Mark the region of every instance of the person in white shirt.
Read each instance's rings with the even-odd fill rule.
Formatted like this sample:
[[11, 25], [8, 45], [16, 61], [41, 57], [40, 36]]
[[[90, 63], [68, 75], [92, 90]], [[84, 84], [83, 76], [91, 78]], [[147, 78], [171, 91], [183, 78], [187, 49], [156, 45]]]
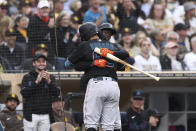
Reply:
[[185, 70], [187, 70], [196, 71], [196, 33], [193, 35], [192, 36], [190, 40], [191, 45], [192, 47], [192, 51], [191, 52], [186, 54], [183, 61], [184, 62], [186, 67]]
[[139, 48], [140, 46], [141, 53], [135, 57], [135, 62], [134, 66], [144, 71], [161, 71], [161, 67], [160, 62], [158, 58], [152, 55], [151, 50], [151, 44], [152, 44], [151, 40], [147, 37], [142, 39], [141, 40], [139, 43]]
[[182, 65], [176, 58], [177, 51], [179, 47], [180, 46], [176, 43], [178, 42], [172, 41], [168, 41], [165, 46], [164, 49], [165, 54], [164, 54], [160, 56], [160, 59], [162, 70], [168, 70], [179, 71], [183, 70]]

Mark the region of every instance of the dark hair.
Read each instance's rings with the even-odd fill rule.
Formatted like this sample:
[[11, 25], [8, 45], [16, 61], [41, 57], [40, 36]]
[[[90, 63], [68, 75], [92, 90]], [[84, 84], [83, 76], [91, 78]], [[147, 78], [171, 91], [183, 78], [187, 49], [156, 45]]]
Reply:
[[17, 27], [17, 23], [24, 17], [29, 18], [25, 15], [20, 15], [22, 14], [18, 15], [15, 19], [15, 30]]
[[[154, 2], [150, 10], [150, 12], [148, 17], [152, 19], [154, 19], [155, 18], [154, 13], [154, 11], [155, 5], [159, 5], [157, 4], [162, 5], [161, 2]], [[162, 21], [163, 20], [165, 16], [165, 12], [163, 7], [163, 13], [161, 17]]]

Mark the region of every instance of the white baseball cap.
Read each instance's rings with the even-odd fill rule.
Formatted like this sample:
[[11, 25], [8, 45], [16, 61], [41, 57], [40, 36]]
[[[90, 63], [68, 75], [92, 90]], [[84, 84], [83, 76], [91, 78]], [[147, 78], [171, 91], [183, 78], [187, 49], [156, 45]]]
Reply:
[[48, 1], [46, 0], [43, 0], [39, 1], [37, 8], [38, 7], [39, 8], [48, 7], [49, 9], [50, 6]]

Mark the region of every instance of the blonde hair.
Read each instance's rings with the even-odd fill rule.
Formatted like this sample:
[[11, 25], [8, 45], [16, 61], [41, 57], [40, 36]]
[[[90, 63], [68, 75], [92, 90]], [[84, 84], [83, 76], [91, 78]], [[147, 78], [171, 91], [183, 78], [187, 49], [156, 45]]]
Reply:
[[[66, 11], [62, 11], [57, 18], [56, 22], [56, 26], [59, 27], [60, 25], [60, 23], [64, 16], [69, 16], [70, 18], [70, 16]], [[71, 22], [70, 21], [70, 23], [71, 23]]]
[[138, 43], [140, 47], [141, 47], [144, 42], [150, 42], [148, 43], [152, 44], [151, 39], [148, 37], [144, 37], [146, 38], [141, 38], [143, 39], [139, 40], [139, 43]]
[[[74, 12], [77, 8], [77, 2], [81, 2], [80, 0], [72, 0], [69, 6], [72, 11]], [[82, 4], [83, 3], [81, 3], [81, 4]]]
[[143, 34], [143, 36], [144, 34], [146, 38], [147, 37], [146, 33], [142, 31], [138, 31], [135, 36], [134, 40], [134, 44], [137, 46], [138, 45], [139, 47], [139, 43], [140, 39], [139, 36]]

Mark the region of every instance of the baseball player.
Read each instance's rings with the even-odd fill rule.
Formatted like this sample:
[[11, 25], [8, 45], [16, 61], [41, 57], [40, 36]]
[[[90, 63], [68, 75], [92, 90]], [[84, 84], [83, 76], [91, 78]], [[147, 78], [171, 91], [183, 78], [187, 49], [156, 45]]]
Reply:
[[[99, 26], [99, 32], [100, 30], [99, 35], [99, 36], [102, 40], [106, 41], [110, 41], [111, 38], [116, 32], [112, 24], [108, 23], [104, 23]], [[125, 60], [127, 62], [132, 65], [136, 62], [135, 61], [131, 54], [129, 54], [130, 56], [129, 58]], [[125, 50], [121, 45], [117, 43], [113, 43], [114, 47], [118, 50]]]
[[[84, 116], [84, 121], [85, 127], [87, 131], [96, 131], [99, 125], [101, 125], [103, 131], [109, 130], [116, 130], [117, 131], [121, 129], [121, 124], [119, 108], [119, 104], [120, 92], [119, 87], [117, 81], [117, 77], [116, 70], [120, 69], [115, 62], [107, 59], [105, 57], [108, 53], [112, 54], [118, 57], [123, 60], [129, 57], [129, 55], [125, 50], [116, 51], [113, 44], [109, 42], [101, 41], [97, 35], [97, 28], [95, 24], [90, 22], [87, 22], [80, 26], [79, 30], [82, 42], [78, 48], [71, 55], [68, 59], [74, 66], [76, 70], [85, 71], [83, 78], [81, 81], [82, 85], [85, 81], [87, 84], [87, 88], [85, 96], [84, 104], [83, 108]], [[95, 47], [100, 48], [101, 52], [101, 56], [93, 52]]]

